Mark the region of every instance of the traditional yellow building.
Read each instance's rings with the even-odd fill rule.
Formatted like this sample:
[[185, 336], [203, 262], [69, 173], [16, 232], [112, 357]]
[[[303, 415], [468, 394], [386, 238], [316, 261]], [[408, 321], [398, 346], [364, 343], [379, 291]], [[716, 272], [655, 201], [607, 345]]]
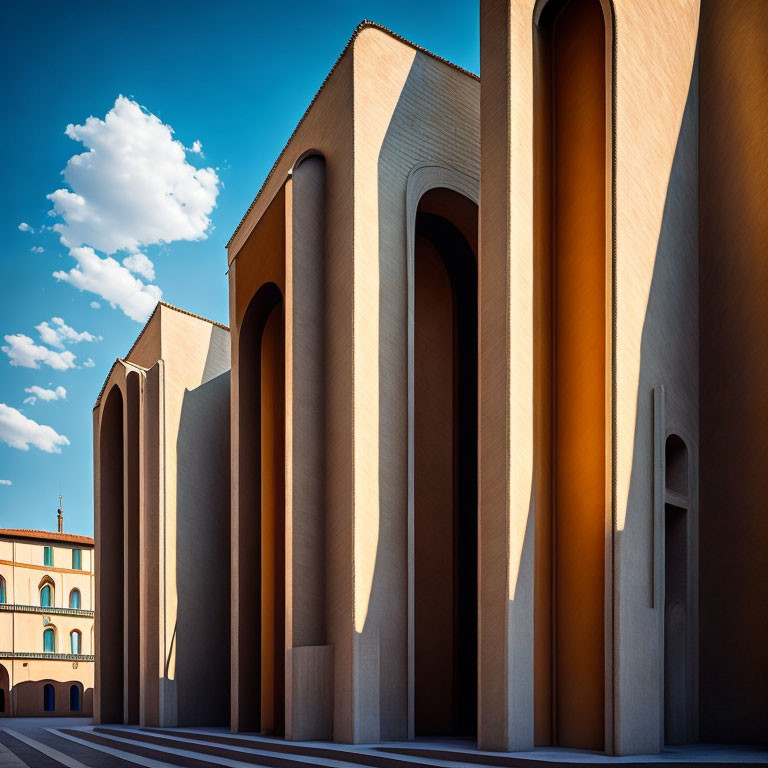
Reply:
[[[768, 4], [756, 0], [484, 0], [481, 4], [481, 80], [371, 22], [361, 24], [311, 104], [228, 244], [231, 365], [228, 456], [230, 491], [210, 495], [220, 505], [231, 500], [230, 557], [205, 562], [218, 586], [229, 565], [230, 674], [213, 682], [229, 691], [231, 729], [357, 743], [436, 736], [476, 737], [480, 749], [511, 751], [547, 745], [634, 755], [694, 741], [766, 743], [768, 698], [768, 517], [764, 515], [768, 378], [758, 340], [768, 329], [765, 276], [768, 101]], [[103, 470], [120, 420], [108, 421], [103, 396], [95, 409], [97, 547], [118, 504], [143, 486], [124, 480], [113, 488]], [[173, 468], [189, 445], [174, 428], [170, 435], [143, 430], [145, 451], [162, 450]], [[101, 685], [102, 721], [157, 722], [118, 705], [120, 689]], [[187, 556], [177, 534], [159, 529], [139, 545]], [[184, 630], [172, 610], [161, 617], [161, 631], [181, 645]], [[173, 643], [165, 643], [154, 669], [174, 670]], [[123, 513], [154, 521], [152, 507], [128, 505]], [[192, 474], [197, 488], [219, 482], [219, 464], [211, 475]], [[155, 610], [156, 594], [141, 587], [139, 601]], [[180, 382], [166, 385], [166, 397], [186, 398]], [[155, 681], [142, 677], [141, 696]], [[181, 338], [167, 347], [185, 353]], [[176, 580], [175, 601], [187, 588]]]
[[94, 655], [94, 539], [66, 533], [30, 530], [0, 529], [0, 714], [9, 716], [74, 715], [91, 716], [93, 709]]

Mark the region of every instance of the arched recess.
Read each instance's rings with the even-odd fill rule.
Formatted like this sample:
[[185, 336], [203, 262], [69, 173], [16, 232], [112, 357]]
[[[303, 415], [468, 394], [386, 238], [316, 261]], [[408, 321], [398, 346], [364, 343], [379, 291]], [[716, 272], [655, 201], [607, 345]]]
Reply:
[[71, 590], [69, 598], [69, 609], [81, 609], [81, 593], [79, 589], [75, 588]]
[[474, 189], [471, 181], [446, 169], [433, 168], [411, 176], [409, 191], [417, 188], [421, 195], [409, 198], [409, 317], [409, 563], [409, 645], [410, 733], [417, 735], [475, 735], [477, 715], [477, 204], [463, 193]]
[[670, 433], [665, 444], [664, 567], [664, 687], [664, 743], [672, 745], [684, 744], [696, 739], [697, 684], [695, 650], [697, 643], [697, 623], [693, 603], [696, 592], [696, 575], [691, 503], [692, 499], [689, 478], [689, 452], [683, 437]]
[[612, 272], [613, 15], [609, 0], [540, 0], [534, 11], [534, 393], [536, 516], [535, 524], [534, 685], [536, 743], [595, 749], [611, 749], [611, 573], [613, 512], [612, 379]]
[[55, 690], [54, 685], [50, 683], [46, 683], [43, 687], [43, 712], [55, 712]]
[[7, 604], [7, 584], [5, 578], [0, 574], [0, 604]]
[[126, 377], [125, 442], [126, 455], [125, 460], [126, 483], [125, 490], [124, 550], [124, 685], [124, 722], [138, 724], [140, 704], [140, 656], [139, 643], [140, 611], [140, 583], [139, 526], [141, 485], [140, 470], [141, 379], [137, 371], [129, 371]]
[[240, 642], [245, 642], [247, 647], [241, 655], [241, 688], [239, 701], [241, 730], [249, 723], [262, 732], [282, 734], [284, 730], [285, 697], [285, 609], [284, 388], [285, 373], [284, 352], [284, 312], [281, 292], [274, 283], [267, 283], [258, 290], [245, 313], [239, 336], [239, 477], [240, 540], [251, 552], [249, 573], [240, 573], [240, 595], [250, 594], [250, 602], [240, 605]]
[[8, 669], [4, 665], [0, 664], [0, 716], [10, 714], [10, 682]]
[[96, 694], [99, 698], [98, 710], [101, 723], [122, 723], [124, 718], [123, 677], [124, 633], [124, 540], [123, 397], [119, 387], [116, 383], [109, 391], [102, 411], [99, 435], [99, 511], [96, 541], [98, 605], [96, 643], [97, 675]]
[[82, 694], [81, 687], [77, 684], [71, 684], [69, 692], [69, 707], [70, 711], [77, 712], [81, 711], [82, 707]]

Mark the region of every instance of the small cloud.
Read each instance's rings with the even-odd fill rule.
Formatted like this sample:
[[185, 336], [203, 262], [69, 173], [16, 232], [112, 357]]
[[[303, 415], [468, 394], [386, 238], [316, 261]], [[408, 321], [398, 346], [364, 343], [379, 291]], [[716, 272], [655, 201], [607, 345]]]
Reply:
[[39, 424], [23, 415], [20, 411], [0, 402], [0, 439], [11, 447], [27, 451], [30, 445], [34, 446], [47, 453], [61, 453], [61, 446], [68, 446], [71, 442], [63, 435], [58, 434], [52, 427]]
[[195, 140], [192, 145], [190, 151], [196, 154], [203, 156], [202, 148], [202, 144], [199, 140]]
[[21, 222], [18, 226], [18, 228], [20, 231], [34, 234], [35, 230], [29, 224], [25, 222]]
[[95, 301], [91, 301], [89, 306], [93, 309], [99, 309], [101, 308], [101, 304], [99, 302]]
[[39, 334], [42, 341], [52, 346], [63, 349], [65, 341], [69, 343], [78, 343], [84, 341], [88, 342], [101, 341], [102, 337], [98, 337], [86, 331], [78, 332], [66, 324], [62, 318], [58, 317], [53, 317], [51, 321], [53, 325], [49, 325], [49, 323], [44, 321], [35, 327]]
[[9, 486], [13, 485], [12, 484], [12, 481], [5, 479], [0, 479], [0, 485]]
[[92, 358], [88, 357], [83, 363], [83, 367], [91, 368], [95, 366], [95, 363]]
[[145, 322], [162, 296], [162, 291], [157, 285], [145, 284], [112, 257], [100, 258], [91, 247], [70, 248], [70, 253], [78, 262], [77, 266], [67, 271], [60, 270], [52, 274], [58, 280], [68, 282], [80, 290], [85, 290], [95, 293], [112, 305], [120, 307], [127, 316], [139, 322]]
[[155, 277], [154, 266], [151, 260], [143, 253], [136, 253], [130, 255], [122, 260], [123, 265], [132, 272], [140, 275], [149, 281], [154, 281]]
[[29, 250], [33, 253], [35, 253], [40, 254], [44, 252], [44, 248], [40, 246], [34, 246]]
[[4, 335], [4, 339], [8, 345], [0, 348], [10, 359], [10, 364], [15, 367], [40, 368], [40, 362], [56, 370], [62, 371], [76, 367], [74, 361], [76, 357], [70, 350], [56, 352], [44, 346], [35, 344], [31, 338], [23, 334]]
[[36, 385], [34, 385], [23, 390], [31, 396], [24, 400], [24, 404], [34, 405], [37, 399], [47, 402], [66, 399], [67, 393], [66, 389], [62, 386], [58, 386], [54, 389], [48, 389], [42, 388]]

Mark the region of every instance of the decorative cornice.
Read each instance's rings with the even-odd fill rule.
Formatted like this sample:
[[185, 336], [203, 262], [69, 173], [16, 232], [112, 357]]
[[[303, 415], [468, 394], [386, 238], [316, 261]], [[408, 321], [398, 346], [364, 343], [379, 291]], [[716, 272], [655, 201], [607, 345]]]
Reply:
[[31, 605], [10, 604], [0, 603], [0, 612], [7, 612], [30, 613], [49, 615], [66, 615], [90, 618], [94, 618], [94, 610], [53, 607], [54, 606], [46, 607]]
[[94, 662], [96, 656], [88, 654], [73, 654], [51, 653], [35, 653], [4, 651], [0, 651], [0, 659], [15, 659], [38, 660], [66, 661], [77, 662]]

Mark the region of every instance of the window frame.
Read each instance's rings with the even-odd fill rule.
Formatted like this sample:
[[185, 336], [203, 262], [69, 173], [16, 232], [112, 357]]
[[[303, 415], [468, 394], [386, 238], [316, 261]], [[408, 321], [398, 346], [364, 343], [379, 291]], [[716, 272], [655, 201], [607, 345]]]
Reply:
[[[44, 628], [43, 633], [43, 653], [56, 653], [56, 632], [55, 627], [49, 625]], [[52, 637], [51, 646], [52, 644], [52, 649], [48, 651], [47, 644], [47, 637]]]
[[53, 547], [48, 545], [44, 546], [43, 561], [43, 565], [47, 567], [53, 567]]

